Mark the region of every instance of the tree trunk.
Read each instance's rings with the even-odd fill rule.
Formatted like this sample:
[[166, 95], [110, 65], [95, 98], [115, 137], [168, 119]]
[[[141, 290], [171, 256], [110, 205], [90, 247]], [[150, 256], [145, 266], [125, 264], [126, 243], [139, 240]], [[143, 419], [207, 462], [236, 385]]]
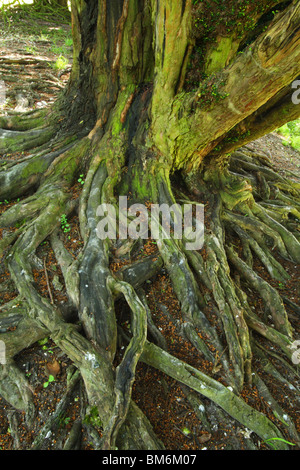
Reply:
[[[273, 254], [271, 242], [281, 256], [296, 263], [300, 261], [299, 233], [280, 216], [281, 205], [267, 209], [263, 204], [273, 199], [285, 201], [294, 219], [299, 219], [299, 184], [287, 181], [246, 151], [234, 154], [229, 168], [229, 152], [300, 115], [300, 109], [291, 102], [291, 84], [300, 73], [299, 2], [289, 2], [276, 17], [262, 23], [266, 28], [254, 29], [276, 3], [263, 1], [260, 8], [242, 2], [236, 13], [240, 20], [238, 33], [225, 25], [234, 8], [228, 10], [214, 31], [205, 20], [204, 6], [214, 2], [131, 0], [73, 0], [72, 5], [73, 45], [73, 68], [68, 85], [48, 116], [32, 115], [32, 128], [39, 122], [37, 151], [29, 158], [0, 171], [0, 198], [23, 198], [0, 216], [0, 227], [9, 227], [25, 221], [12, 237], [2, 239], [0, 247], [24, 304], [20, 314], [27, 331], [26, 338], [17, 329], [14, 335], [3, 334], [10, 358], [48, 332], [59, 347], [68, 354], [82, 375], [90, 406], [96, 406], [102, 423], [100, 447], [104, 449], [162, 449], [163, 444], [153, 431], [149, 422], [131, 398], [137, 363], [142, 360], [210, 399], [234, 418], [264, 439], [276, 439], [278, 448], [286, 448], [281, 432], [266, 416], [250, 408], [240, 395], [245, 385], [253, 382], [253, 331], [275, 344], [291, 363], [294, 333], [280, 295], [252, 269], [251, 255], [257, 256], [276, 280], [286, 280], [286, 273]], [[125, 196], [129, 203], [171, 205], [183, 199], [189, 205], [207, 203], [205, 215], [205, 260], [201, 249], [187, 250], [184, 240], [157, 239], [158, 255], [134, 263], [115, 274], [109, 268], [115, 252], [128, 251], [128, 242], [118, 234], [115, 239], [101, 240], [97, 234], [99, 204], [112, 204], [118, 209], [119, 196]], [[147, 321], [150, 329], [149, 309], [138, 289], [163, 266], [167, 269], [182, 310], [184, 335], [215, 368], [226, 386], [147, 342]], [[63, 272], [67, 293], [83, 327], [80, 333], [51, 303], [37, 293], [33, 281], [31, 259], [37, 248], [45, 239], [49, 240]], [[62, 214], [67, 215], [78, 210], [84, 248], [76, 261], [68, 254], [57, 234]], [[33, 134], [28, 116], [1, 119], [3, 148], [17, 140], [18, 150], [30, 146]], [[123, 358], [116, 367], [115, 360], [120, 332], [114, 304], [122, 296], [131, 310], [131, 332]], [[250, 286], [262, 298], [275, 326], [267, 325], [249, 306], [245, 286]], [[222, 338], [202, 309], [200, 286], [209, 290], [222, 326]], [[7, 400], [17, 380], [13, 363], [2, 367], [5, 386], [1, 382], [0, 391]], [[71, 199], [69, 190], [82, 173], [85, 181], [78, 202]], [[288, 418], [280, 417], [294, 442], [299, 443], [294, 426]], [[191, 64], [203, 74], [191, 84]], [[22, 397], [18, 406], [29, 412], [28, 399]], [[234, 249], [235, 239], [244, 247], [243, 256]], [[1, 308], [3, 318], [10, 317], [10, 305]], [[201, 43], [201, 61], [195, 60]], [[205, 333], [201, 339], [197, 331]]]

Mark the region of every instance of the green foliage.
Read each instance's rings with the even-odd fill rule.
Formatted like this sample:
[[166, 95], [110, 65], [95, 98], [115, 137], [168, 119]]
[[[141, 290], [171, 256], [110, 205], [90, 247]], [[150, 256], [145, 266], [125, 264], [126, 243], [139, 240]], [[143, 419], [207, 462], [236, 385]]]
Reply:
[[68, 66], [69, 62], [67, 58], [61, 55], [56, 59], [54, 66], [55, 69], [59, 70], [63, 70]]
[[70, 12], [68, 8], [59, 7], [57, 0], [46, 0], [48, 1], [40, 0], [0, 0], [0, 8], [1, 12], [5, 14], [13, 10], [17, 10], [25, 12], [29, 15], [33, 17], [44, 17], [45, 13], [62, 22], [70, 22]]
[[46, 337], [38, 341], [38, 344], [41, 346], [45, 345], [45, 343], [46, 345], [49, 339], [50, 338]]
[[91, 407], [89, 411], [86, 415], [84, 419], [84, 423], [87, 424], [89, 424], [95, 427], [100, 428], [102, 427], [102, 422], [99, 416], [99, 414], [98, 410], [96, 406], [92, 407]]
[[78, 181], [82, 186], [84, 183], [84, 176], [85, 175], [81, 174], [78, 179]]
[[[220, 34], [235, 32], [238, 37], [243, 37], [248, 32], [253, 31], [256, 26], [259, 17], [270, 10], [274, 6], [274, 1], [269, 0], [261, 2], [254, 0], [239, 0], [241, 1], [231, 0], [227, 1], [225, 6], [223, 0], [193, 0], [194, 10], [194, 24], [197, 35], [201, 34], [205, 39], [209, 35], [212, 40], [212, 34], [216, 36]], [[277, 12], [277, 10], [270, 15], [270, 21]]]
[[55, 379], [53, 375], [49, 375], [48, 379], [49, 380], [43, 383], [43, 387], [46, 388], [48, 387], [50, 383], [55, 381]]
[[182, 430], [183, 434], [187, 436], [192, 432], [187, 428], [185, 426]]
[[61, 227], [63, 232], [66, 233], [70, 232], [71, 228], [69, 223], [68, 222], [67, 217], [64, 213], [61, 217]]
[[274, 450], [278, 450], [274, 443], [273, 442], [273, 441], [277, 442], [276, 441], [282, 442], [291, 446], [295, 446], [295, 444], [288, 441], [284, 439], [280, 438], [270, 438], [268, 439], [263, 442], [266, 443], [270, 445]]
[[299, 151], [300, 151], [300, 119], [296, 120], [288, 123], [277, 129], [277, 132], [285, 138], [284, 144], [289, 145], [293, 148]]

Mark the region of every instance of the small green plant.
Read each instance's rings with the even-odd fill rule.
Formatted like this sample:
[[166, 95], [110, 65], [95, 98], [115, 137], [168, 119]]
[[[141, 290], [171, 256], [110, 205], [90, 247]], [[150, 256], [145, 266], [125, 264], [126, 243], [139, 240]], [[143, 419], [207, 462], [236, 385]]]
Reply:
[[44, 32], [41, 32], [39, 38], [38, 37], [39, 41], [43, 42], [47, 42], [49, 41], [49, 37], [48, 35], [43, 33]]
[[183, 434], [187, 436], [192, 432], [187, 428], [185, 426], [182, 430]]
[[81, 174], [78, 179], [78, 182], [83, 185], [84, 183], [84, 176], [85, 175]]
[[280, 438], [270, 438], [263, 441], [263, 443], [267, 443], [275, 450], [277, 450], [276, 446], [270, 441], [279, 441], [287, 444], [291, 446], [295, 446], [295, 444], [288, 441], [284, 439]]
[[65, 41], [65, 46], [67, 47], [71, 47], [73, 45], [73, 41], [72, 38], [66, 38]]
[[49, 375], [48, 379], [49, 380], [43, 383], [43, 387], [46, 388], [48, 387], [50, 383], [55, 381], [55, 379], [53, 375]]
[[63, 232], [66, 233], [70, 232], [71, 228], [69, 223], [68, 222], [66, 214], [63, 214], [61, 217], [61, 227]]
[[37, 53], [37, 49], [33, 46], [26, 46], [25, 49], [26, 52], [30, 54], [35, 54]]
[[62, 55], [60, 55], [56, 60], [54, 66], [54, 68], [58, 70], [62, 70], [66, 68], [68, 66], [69, 62], [67, 58], [66, 58]]
[[99, 414], [98, 410], [96, 406], [92, 407], [91, 407], [89, 411], [86, 415], [84, 419], [84, 423], [87, 424], [100, 428], [102, 427], [102, 422], [99, 416]]

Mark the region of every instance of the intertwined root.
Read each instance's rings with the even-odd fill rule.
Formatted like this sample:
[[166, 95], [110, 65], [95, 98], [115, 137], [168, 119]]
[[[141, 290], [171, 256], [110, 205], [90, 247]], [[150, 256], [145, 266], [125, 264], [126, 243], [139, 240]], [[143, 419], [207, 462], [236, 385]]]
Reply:
[[[187, 251], [183, 243], [172, 239], [158, 240], [158, 254], [127, 265], [115, 274], [110, 271], [113, 244], [98, 239], [95, 232], [97, 206], [102, 202], [114, 201], [113, 192], [122, 175], [123, 160], [119, 157], [121, 145], [111, 146], [111, 154], [117, 153], [118, 161], [107, 159], [109, 140], [95, 149], [87, 137], [75, 144], [68, 144], [51, 153], [41, 153], [1, 172], [1, 194], [20, 197], [38, 188], [32, 195], [27, 195], [0, 216], [1, 227], [10, 227], [23, 221], [17, 230], [1, 241], [1, 250], [20, 296], [14, 302], [3, 305], [0, 312], [1, 339], [5, 341], [8, 360], [7, 365], [1, 367], [0, 393], [18, 409], [25, 410], [28, 423], [33, 419], [33, 403], [25, 378], [15, 366], [13, 359], [16, 354], [43, 337], [50, 335], [55, 342], [71, 359], [82, 377], [89, 404], [97, 407], [102, 425], [101, 438], [91, 430], [97, 448], [163, 448], [162, 444], [154, 434], [150, 424], [131, 397], [138, 360], [157, 368], [208, 399], [264, 440], [287, 437], [300, 444], [293, 422], [273, 399], [255, 370], [253, 359], [263, 353], [252, 333], [257, 333], [281, 351], [282, 357], [293, 370], [291, 345], [295, 337], [282, 298], [272, 285], [257, 274], [254, 268], [254, 259], [259, 259], [274, 280], [283, 282], [289, 279], [275, 252], [281, 257], [298, 263], [300, 259], [298, 224], [300, 206], [299, 185], [280, 176], [263, 162], [257, 166], [257, 157], [241, 151], [233, 157], [231, 170], [226, 185], [205, 195], [209, 201], [206, 213], [205, 249], [198, 251]], [[163, 267], [167, 270], [182, 311], [181, 333], [196, 349], [203, 358], [212, 364], [213, 378], [172, 356], [166, 349], [166, 341], [156, 327], [144, 294], [140, 287]], [[68, 322], [68, 318], [49, 300], [37, 293], [32, 274], [32, 261], [38, 246], [48, 237], [62, 271], [70, 304], [78, 313], [82, 328]], [[84, 248], [76, 260], [66, 250], [58, 231], [62, 214], [68, 214], [78, 210]], [[265, 416], [247, 405], [240, 395], [245, 384], [256, 386], [273, 405], [274, 415], [282, 424], [283, 433]], [[115, 313], [115, 301], [123, 296], [132, 314], [130, 339], [121, 334]], [[79, 205], [71, 197], [70, 188], [74, 182], [82, 161], [90, 161]], [[272, 325], [251, 308], [245, 286], [259, 295], [272, 319]], [[117, 370], [113, 365], [118, 345], [118, 336], [128, 343]], [[211, 299], [222, 333], [210, 322], [205, 299]], [[170, 185], [165, 181], [163, 199], [174, 200], [173, 194], [165, 195]], [[128, 253], [127, 242], [118, 247], [118, 253]], [[147, 341], [147, 330], [156, 341], [156, 345]], [[46, 435], [47, 426], [53, 426], [53, 420], [46, 424], [41, 436]], [[286, 448], [286, 444], [278, 439], [277, 448]], [[270, 366], [275, 377], [281, 376], [274, 366]], [[17, 328], [8, 334], [8, 326], [13, 324]], [[43, 446], [40, 439], [33, 447]], [[238, 240], [241, 251], [234, 246]]]

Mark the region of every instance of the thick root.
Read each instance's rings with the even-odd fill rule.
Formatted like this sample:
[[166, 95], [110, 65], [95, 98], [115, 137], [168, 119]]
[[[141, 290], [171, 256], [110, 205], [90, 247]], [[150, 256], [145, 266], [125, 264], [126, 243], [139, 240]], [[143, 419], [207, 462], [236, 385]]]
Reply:
[[[238, 421], [259, 435], [263, 440], [272, 439], [283, 439], [283, 437], [275, 426], [262, 414], [247, 405], [243, 400], [233, 393], [230, 387], [226, 387], [192, 367], [175, 358], [166, 352], [161, 350], [156, 346], [147, 342], [142, 355], [142, 360], [149, 365], [158, 369], [196, 391], [202, 395], [210, 399], [217, 404]], [[280, 442], [278, 449], [287, 449], [286, 443]]]
[[[8, 399], [12, 389], [17, 387], [20, 393], [12, 394], [11, 403], [18, 409], [25, 410], [29, 423], [33, 412], [29, 393], [25, 386], [25, 379], [12, 362], [15, 355], [48, 334], [74, 364], [83, 381], [89, 406], [97, 408], [102, 429], [88, 429], [95, 445], [98, 449], [163, 449], [163, 445], [154, 433], [150, 423], [132, 399], [132, 389], [136, 376], [137, 363], [141, 360], [183, 384], [193, 406], [197, 405], [200, 394], [264, 440], [277, 439], [278, 448], [287, 449], [281, 432], [266, 416], [247, 405], [240, 395], [245, 385], [255, 384], [263, 397], [274, 404], [274, 415], [288, 431], [295, 443], [299, 440], [294, 425], [272, 398], [256, 372], [253, 363], [256, 350], [251, 339], [253, 331], [280, 348], [291, 363], [293, 331], [282, 300], [277, 291], [254, 271], [254, 259], [259, 259], [275, 280], [288, 280], [287, 274], [269, 247], [271, 243], [280, 255], [289, 260], [299, 261], [299, 241], [281, 218], [287, 203], [269, 206], [275, 191], [271, 183], [275, 177], [271, 167], [264, 171], [263, 161], [257, 168], [250, 160], [244, 166], [244, 172], [259, 171], [260, 177], [250, 177], [256, 193], [267, 198], [267, 205], [255, 202], [247, 184], [236, 185], [231, 193], [223, 189], [210, 197], [209, 222], [204, 251], [187, 251], [182, 243], [172, 237], [156, 240], [159, 253], [131, 262], [130, 253], [133, 243], [100, 240], [96, 234], [97, 208], [101, 202], [115, 202], [115, 194], [120, 185], [126, 152], [121, 138], [114, 148], [107, 137], [103, 142], [99, 136], [94, 140], [85, 137], [74, 148], [72, 144], [53, 152], [26, 159], [0, 173], [2, 180], [1, 194], [18, 197], [37, 187], [35, 194], [24, 198], [0, 216], [1, 227], [9, 227], [22, 223], [18, 230], [2, 241], [2, 247], [12, 279], [19, 291], [18, 310], [7, 304], [0, 312], [0, 337], [6, 343], [9, 364], [2, 369], [1, 394]], [[181, 308], [182, 320], [178, 330], [211, 365], [212, 374], [218, 376], [219, 382], [166, 352], [166, 340], [156, 326], [143, 291], [144, 283], [157, 274], [162, 267], [167, 271]], [[39, 245], [48, 238], [62, 272], [66, 291], [72, 309], [79, 313], [80, 326], [68, 323], [68, 317], [51, 301], [39, 295], [32, 274], [32, 262]], [[78, 207], [80, 228], [85, 247], [76, 259], [68, 252], [57, 230], [63, 214], [69, 214]], [[131, 312], [131, 337], [119, 365], [113, 364], [121, 335], [114, 304], [124, 297]], [[272, 324], [266, 324], [249, 306], [243, 282], [261, 297], [272, 316]], [[175, 202], [166, 173], [161, 171], [159, 183], [153, 190], [154, 201]], [[298, 219], [296, 188], [286, 196], [283, 177], [276, 180], [276, 194], [288, 199], [292, 221]], [[78, 205], [71, 197], [70, 189], [82, 164], [89, 168]], [[33, 448], [41, 448], [49, 429], [56, 425], [62, 410], [58, 407], [53, 417], [45, 425]], [[83, 422], [77, 421], [65, 447], [72, 448], [78, 445], [78, 430]], [[127, 257], [128, 264], [112, 274], [111, 263], [119, 257]], [[218, 329], [213, 323], [206, 310], [208, 297], [218, 318]], [[242, 254], [231, 243], [233, 236], [241, 242]], [[159, 346], [147, 342], [147, 331]], [[198, 416], [210, 428], [205, 412]], [[139, 196], [138, 188], [134, 186], [135, 197]], [[16, 327], [13, 332], [7, 330], [12, 325]]]

